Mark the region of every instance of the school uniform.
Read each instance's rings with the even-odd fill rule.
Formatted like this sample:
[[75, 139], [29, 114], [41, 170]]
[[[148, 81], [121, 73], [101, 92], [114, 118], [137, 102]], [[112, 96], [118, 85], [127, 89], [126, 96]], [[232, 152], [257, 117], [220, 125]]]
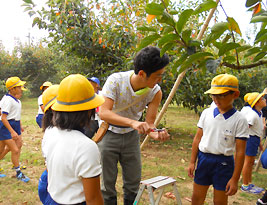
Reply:
[[[1, 113], [7, 115], [7, 119], [12, 128], [13, 128], [18, 135], [21, 135], [21, 127], [20, 123], [21, 115], [21, 101], [13, 96], [7, 93], [8, 94], [4, 95], [1, 101]], [[2, 122], [2, 114], [0, 118], [1, 119], [0, 124], [0, 141], [3, 140], [5, 140], [12, 139], [11, 134], [7, 128], [6, 128]]]
[[45, 132], [42, 143], [42, 151], [47, 163], [48, 179], [48, 192], [52, 199], [45, 199], [48, 200], [53, 200], [60, 204], [85, 204], [85, 199], [82, 178], [92, 178], [101, 175], [100, 154], [97, 145], [90, 139], [81, 132], [77, 130], [62, 130], [56, 127], [45, 129]]
[[234, 163], [233, 154], [235, 150], [235, 139], [247, 140], [249, 136], [248, 133], [248, 128], [246, 120], [237, 110], [233, 108], [227, 112], [223, 114], [220, 113], [218, 107], [206, 108], [202, 113], [197, 126], [203, 130], [203, 135], [199, 144], [198, 162], [194, 180], [196, 184], [203, 185], [209, 185], [213, 184], [213, 186], [216, 190], [220, 190], [225, 191], [226, 186], [228, 182], [231, 178], [234, 170]]
[[42, 121], [44, 114], [41, 108], [41, 107], [43, 104], [42, 100], [42, 96], [41, 94], [38, 98], [38, 114], [36, 116], [36, 121], [40, 128], [42, 127]]
[[260, 136], [262, 136], [264, 127], [263, 125], [262, 112], [258, 112], [256, 109], [249, 107], [244, 110], [245, 106], [244, 108], [242, 108], [241, 112], [245, 117], [247, 121], [248, 125], [250, 125], [249, 130], [249, 138], [247, 142], [246, 151], [246, 155], [249, 156], [256, 156], [258, 151], [258, 148], [260, 144]]

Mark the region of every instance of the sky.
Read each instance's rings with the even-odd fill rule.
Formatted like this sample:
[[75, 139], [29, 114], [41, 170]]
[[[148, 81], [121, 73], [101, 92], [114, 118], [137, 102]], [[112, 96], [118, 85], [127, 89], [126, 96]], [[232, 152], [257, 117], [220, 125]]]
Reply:
[[[20, 7], [24, 2], [21, 0], [1, 0], [0, 13], [0, 40], [4, 46], [7, 51], [11, 52], [15, 45], [17, 38], [24, 44], [29, 43], [29, 39], [27, 36], [31, 35], [31, 42], [38, 42], [42, 38], [48, 36], [48, 33], [44, 30], [39, 30], [36, 26], [32, 28], [32, 23], [33, 19], [24, 11], [24, 7]], [[249, 24], [251, 17], [251, 12], [246, 12], [245, 4], [246, 0], [221, 0], [224, 9], [229, 17], [233, 17], [238, 23], [242, 33], [245, 37], [248, 30], [248, 28], [253, 28], [252, 24]], [[46, 0], [32, 0], [37, 6], [39, 8], [43, 7]], [[219, 20], [224, 21], [226, 18], [220, 6], [218, 9], [219, 13]]]

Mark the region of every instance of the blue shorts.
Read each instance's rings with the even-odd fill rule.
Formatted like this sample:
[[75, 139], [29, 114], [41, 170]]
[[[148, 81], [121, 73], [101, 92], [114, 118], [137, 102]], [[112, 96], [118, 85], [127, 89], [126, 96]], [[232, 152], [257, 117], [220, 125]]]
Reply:
[[[11, 134], [7, 128], [6, 128], [2, 122], [1, 120], [0, 122], [0, 141], [5, 140], [7, 140], [12, 139]], [[10, 125], [18, 135], [21, 135], [21, 130], [20, 121], [10, 120], [8, 120], [8, 121]]]
[[42, 128], [42, 121], [44, 114], [38, 114], [36, 117], [36, 121], [40, 128]]
[[44, 205], [45, 203], [45, 201], [48, 195], [47, 187], [48, 185], [47, 176], [48, 174], [46, 169], [42, 174], [39, 180], [38, 187], [38, 193], [40, 200]]
[[213, 186], [216, 190], [225, 191], [227, 183], [231, 179], [234, 169], [234, 161], [233, 156], [216, 155], [199, 151], [198, 156], [198, 161], [197, 168], [195, 172], [194, 182], [197, 184], [207, 186], [212, 184]]
[[260, 137], [255, 136], [251, 136], [250, 134], [248, 141], [247, 139], [246, 150], [246, 155], [249, 156], [256, 156], [258, 152], [258, 150], [260, 143]]

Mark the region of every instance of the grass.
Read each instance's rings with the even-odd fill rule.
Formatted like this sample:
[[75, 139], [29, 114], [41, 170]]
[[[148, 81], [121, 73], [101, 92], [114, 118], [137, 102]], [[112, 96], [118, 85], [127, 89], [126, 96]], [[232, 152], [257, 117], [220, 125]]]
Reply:
[[[196, 131], [196, 125], [199, 117], [191, 111], [180, 107], [170, 106], [162, 121], [163, 125], [165, 123], [171, 135], [171, 139], [163, 143], [151, 140], [149, 142], [142, 151], [142, 179], [145, 180], [159, 175], [166, 176], [171, 176], [177, 180], [177, 186], [182, 199], [183, 204], [191, 204], [185, 199], [191, 197], [192, 191], [192, 185], [193, 181], [187, 175], [187, 168], [191, 152], [191, 144]], [[41, 204], [39, 200], [37, 188], [38, 188], [38, 180], [45, 168], [41, 150], [42, 132], [35, 122], [35, 117], [37, 113], [37, 99], [22, 99], [22, 123], [24, 127], [23, 138], [24, 141], [21, 156], [21, 164], [28, 166], [24, 173], [32, 179], [27, 184], [16, 180], [15, 175], [15, 171], [11, 169], [12, 165], [10, 161], [10, 152], [0, 163], [0, 167], [4, 167], [4, 173], [8, 176], [5, 178], [0, 178], [0, 205], [13, 204]], [[239, 191], [236, 195], [229, 198], [229, 204], [238, 204], [247, 205], [254, 204], [259, 196], [245, 193]], [[260, 167], [258, 173], [253, 173], [253, 181], [257, 186], [265, 187], [267, 183], [266, 175], [267, 171]], [[123, 199], [121, 170], [119, 166], [119, 173], [117, 186], [119, 205], [122, 204]], [[168, 205], [175, 204], [175, 200], [163, 196], [159, 204]], [[149, 204], [148, 194], [146, 190], [141, 199], [140, 204], [144, 205]], [[211, 187], [206, 198], [205, 204], [212, 204], [213, 193]], [[165, 191], [172, 191], [170, 187], [166, 187]]]

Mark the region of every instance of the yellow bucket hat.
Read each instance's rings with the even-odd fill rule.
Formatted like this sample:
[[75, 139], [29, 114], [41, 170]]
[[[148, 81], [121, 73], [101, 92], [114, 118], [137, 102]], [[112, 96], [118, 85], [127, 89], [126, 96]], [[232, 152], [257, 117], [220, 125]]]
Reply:
[[27, 81], [21, 81], [19, 77], [11, 77], [7, 79], [6, 84], [6, 88], [9, 90], [15, 87], [22, 86], [22, 90], [27, 90], [23, 87], [26, 82]]
[[[264, 93], [252, 92], [254, 93], [247, 93], [244, 98], [245, 101], [248, 102], [252, 109], [254, 106], [258, 101], [261, 97], [265, 95]], [[247, 97], [245, 100], [246, 95]]]
[[104, 103], [104, 99], [103, 97], [96, 94], [95, 95], [94, 89], [90, 82], [83, 76], [79, 74], [72, 74], [62, 80], [59, 86], [58, 95], [56, 99], [56, 102], [52, 105], [52, 109], [56, 111], [71, 112], [78, 111], [82, 111], [92, 109], [97, 107]]
[[42, 96], [42, 100], [44, 107], [44, 112], [45, 112], [56, 102], [56, 98], [58, 93], [59, 87], [59, 85], [52, 85], [49, 87], [43, 92]]
[[44, 87], [48, 87], [52, 86], [52, 83], [48, 81], [44, 82], [40, 87], [40, 90], [44, 89], [42, 88]]
[[235, 76], [228, 74], [221, 74], [214, 77], [211, 83], [211, 87], [207, 92], [206, 90], [205, 94], [221, 94], [230, 91], [239, 91], [238, 86], [238, 80]]

